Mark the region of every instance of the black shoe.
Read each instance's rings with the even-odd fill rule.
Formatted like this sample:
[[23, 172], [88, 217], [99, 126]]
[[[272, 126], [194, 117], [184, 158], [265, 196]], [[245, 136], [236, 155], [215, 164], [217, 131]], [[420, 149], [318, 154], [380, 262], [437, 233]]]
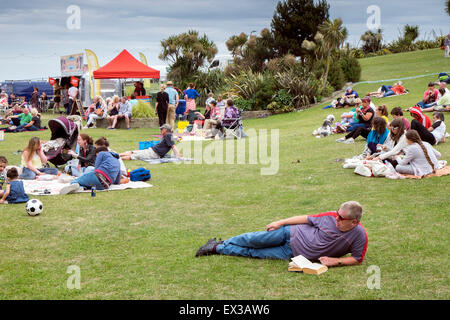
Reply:
[[202, 256], [209, 255], [218, 254], [215, 249], [218, 244], [221, 244], [215, 240], [217, 239], [215, 238], [210, 238], [207, 243], [199, 248], [195, 256], [197, 257]]

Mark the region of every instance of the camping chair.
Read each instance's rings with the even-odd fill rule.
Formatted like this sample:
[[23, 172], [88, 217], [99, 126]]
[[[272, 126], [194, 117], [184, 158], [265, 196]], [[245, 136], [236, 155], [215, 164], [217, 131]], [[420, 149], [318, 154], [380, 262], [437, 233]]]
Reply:
[[224, 138], [227, 138], [228, 136], [232, 136], [236, 139], [242, 138], [243, 128], [243, 124], [242, 120], [241, 111], [237, 109], [238, 113], [236, 118], [227, 118], [222, 120], [222, 124], [221, 125], [223, 129], [224, 133]]
[[41, 112], [47, 112], [48, 110], [49, 105], [49, 101], [47, 100], [41, 100], [40, 103]]
[[193, 124], [195, 120], [201, 120], [196, 114], [196, 112], [200, 112], [200, 110], [189, 110], [187, 117], [187, 121], [189, 121], [189, 124]]

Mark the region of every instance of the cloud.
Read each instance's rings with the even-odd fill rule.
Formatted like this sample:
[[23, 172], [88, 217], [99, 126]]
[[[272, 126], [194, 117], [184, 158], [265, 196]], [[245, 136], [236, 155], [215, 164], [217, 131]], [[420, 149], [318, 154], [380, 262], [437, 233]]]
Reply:
[[[100, 64], [105, 64], [125, 48], [136, 56], [139, 51], [144, 52], [150, 65], [164, 65], [158, 58], [161, 49], [160, 42], [171, 35], [178, 34], [193, 29], [205, 34], [216, 43], [220, 54], [229, 54], [224, 43], [230, 36], [244, 32], [248, 34], [254, 30], [258, 32], [263, 28], [269, 27], [278, 0], [174, 0], [162, 2], [158, 0], [136, 0], [132, 2], [121, 0], [42, 0], [38, 1], [20, 0], [2, 0], [2, 9], [0, 13], [0, 30], [2, 30], [2, 49], [0, 53], [1, 78], [7, 79], [46, 77], [59, 71], [59, 56], [82, 52], [86, 47], [97, 53]], [[356, 46], [361, 34], [367, 30], [366, 22], [368, 17], [366, 10], [369, 5], [378, 5], [381, 10], [381, 22], [386, 41], [390, 41], [398, 36], [398, 28], [402, 28], [404, 24], [420, 24], [420, 31], [429, 34], [433, 28], [439, 33], [440, 27], [446, 34], [448, 26], [448, 17], [444, 10], [442, 0], [428, 0], [426, 4], [419, 0], [402, 1], [390, 0], [331, 0], [330, 5], [330, 14], [332, 18], [341, 17], [349, 32], [348, 41]], [[81, 10], [81, 28], [77, 30], [69, 30], [66, 26], [66, 21], [69, 16], [66, 11], [69, 5], [78, 5]]]

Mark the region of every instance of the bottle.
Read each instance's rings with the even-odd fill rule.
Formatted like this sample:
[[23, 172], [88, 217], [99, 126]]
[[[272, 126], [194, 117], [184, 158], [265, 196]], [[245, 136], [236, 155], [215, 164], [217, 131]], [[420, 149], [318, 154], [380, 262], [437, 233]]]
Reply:
[[96, 189], [95, 186], [91, 188], [91, 197], [95, 197], [96, 195], [96, 191], [95, 193]]

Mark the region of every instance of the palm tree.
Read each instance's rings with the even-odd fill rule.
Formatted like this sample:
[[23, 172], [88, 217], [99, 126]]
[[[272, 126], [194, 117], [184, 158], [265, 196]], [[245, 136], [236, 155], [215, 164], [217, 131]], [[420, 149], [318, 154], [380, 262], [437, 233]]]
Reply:
[[342, 19], [338, 18], [332, 21], [328, 20], [323, 25], [319, 26], [319, 31], [323, 36], [323, 40], [325, 51], [327, 55], [327, 63], [325, 73], [323, 77], [323, 88], [325, 88], [327, 81], [328, 74], [330, 66], [332, 53], [335, 50], [340, 48], [347, 37], [348, 33], [346, 28], [342, 26]]
[[446, 10], [450, 17], [450, 0], [447, 0], [446, 6]]

